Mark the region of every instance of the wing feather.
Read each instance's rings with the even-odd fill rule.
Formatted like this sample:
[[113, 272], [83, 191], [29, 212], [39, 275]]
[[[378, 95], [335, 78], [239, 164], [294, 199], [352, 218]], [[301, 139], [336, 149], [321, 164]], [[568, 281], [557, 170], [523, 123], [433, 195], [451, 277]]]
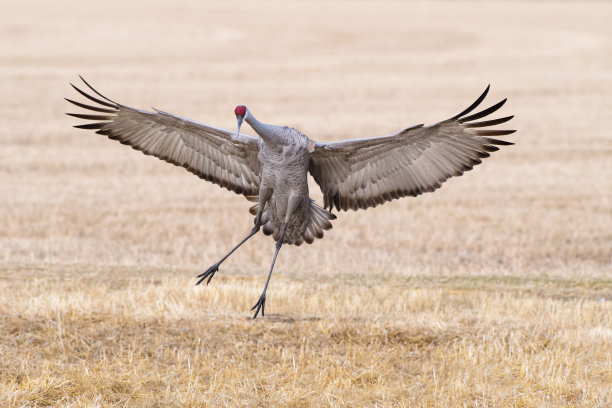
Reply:
[[184, 168], [200, 177], [237, 193], [245, 195], [258, 195], [260, 181], [260, 164], [257, 157], [260, 147], [260, 139], [218, 128], [155, 109], [155, 113], [132, 108], [116, 103], [95, 90], [91, 85], [81, 78], [87, 87], [102, 99], [93, 96], [71, 84], [79, 94], [101, 106], [94, 106], [67, 99], [67, 101], [79, 107], [102, 114], [67, 113], [69, 115], [80, 119], [96, 121], [74, 126], [81, 129], [95, 129], [97, 133], [153, 156]]
[[474, 122], [499, 110], [505, 104], [506, 99], [476, 113], [472, 113], [483, 101], [491, 88], [487, 87], [477, 100], [459, 114], [449, 119], [429, 126], [417, 125], [388, 136], [350, 140], [332, 143], [316, 143], [310, 158], [309, 170], [323, 192], [325, 209], [343, 210], [373, 207], [388, 201], [405, 196], [415, 196], [436, 190], [450, 177], [459, 176], [480, 163], [501, 145], [510, 145], [514, 143], [489, 137], [506, 136], [516, 131], [512, 130], [486, 128], [508, 122], [513, 116]]

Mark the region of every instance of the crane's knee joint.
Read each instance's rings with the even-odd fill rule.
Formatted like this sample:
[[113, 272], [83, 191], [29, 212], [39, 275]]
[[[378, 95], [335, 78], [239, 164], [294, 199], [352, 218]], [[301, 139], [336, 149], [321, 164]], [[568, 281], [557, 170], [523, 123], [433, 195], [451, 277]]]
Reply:
[[279, 250], [280, 250], [281, 247], [283, 242], [283, 239], [282, 238], [280, 239], [276, 242], [276, 249]]

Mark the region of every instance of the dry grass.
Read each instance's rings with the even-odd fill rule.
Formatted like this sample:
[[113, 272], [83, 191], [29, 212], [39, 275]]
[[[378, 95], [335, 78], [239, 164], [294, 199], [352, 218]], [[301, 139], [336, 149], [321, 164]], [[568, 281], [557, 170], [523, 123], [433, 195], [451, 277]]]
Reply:
[[[262, 3], [257, 6], [239, 3], [143, 6], [121, 2], [57, 4], [6, 4], [0, 19], [1, 146], [0, 151], [0, 406], [445, 406], [608, 407], [612, 402], [612, 141], [608, 124], [612, 90], [612, 6], [605, 3], [431, 3], [408, 2]], [[66, 83], [80, 73], [118, 101], [145, 108], [149, 105], [228, 128], [234, 128], [233, 106], [244, 102], [264, 121], [298, 127], [317, 141], [386, 134], [410, 124], [435, 121], [458, 112], [491, 81], [493, 101], [509, 96], [504, 113], [516, 114], [517, 145], [502, 151], [482, 166], [432, 195], [398, 201], [364, 212], [342, 214], [324, 239], [312, 246], [283, 249], [269, 289], [266, 318], [251, 322], [248, 311], [261, 291], [274, 246], [270, 238], [256, 237], [224, 264], [210, 286], [193, 288], [194, 278], [250, 229], [249, 203], [185, 172], [88, 133], [73, 130], [61, 97], [73, 95]]]

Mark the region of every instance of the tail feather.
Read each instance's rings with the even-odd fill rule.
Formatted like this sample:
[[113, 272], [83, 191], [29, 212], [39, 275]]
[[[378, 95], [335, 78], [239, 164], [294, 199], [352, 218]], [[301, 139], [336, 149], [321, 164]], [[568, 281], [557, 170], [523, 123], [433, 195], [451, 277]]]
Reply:
[[304, 233], [303, 236], [304, 240], [309, 244], [311, 244], [313, 243], [315, 238], [314, 237], [311, 231], [307, 228]]
[[[331, 220], [336, 219], [336, 216], [328, 211], [319, 206], [311, 199], [310, 202], [310, 219], [302, 237], [304, 239], [294, 243], [299, 246], [304, 241], [308, 243], [310, 244], [314, 242], [315, 238], [320, 239], [324, 237], [324, 231], [332, 228]], [[262, 217], [262, 230], [265, 235], [273, 235], [274, 239], [278, 240], [280, 237], [280, 229], [274, 227], [270, 216], [267, 210], [264, 210]], [[249, 211], [252, 215], [256, 215], [260, 204], [256, 204], [250, 208]], [[248, 201], [257, 202], [259, 198], [256, 196], [247, 196]]]

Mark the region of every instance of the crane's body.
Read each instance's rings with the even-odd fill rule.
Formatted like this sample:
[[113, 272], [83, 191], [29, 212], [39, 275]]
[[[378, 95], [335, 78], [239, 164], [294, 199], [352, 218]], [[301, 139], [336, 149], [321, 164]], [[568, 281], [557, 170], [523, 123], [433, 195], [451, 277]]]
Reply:
[[246, 120], [263, 140], [258, 157], [261, 164], [261, 183], [259, 193], [258, 208], [264, 208], [264, 233], [270, 233], [278, 240], [284, 222], [288, 222], [283, 242], [291, 244], [301, 243], [310, 218], [310, 203], [307, 179], [307, 171], [309, 158], [308, 147], [310, 140], [304, 135], [292, 128], [276, 126], [260, 127], [253, 116], [249, 115]]
[[[454, 117], [428, 126], [416, 125], [387, 136], [323, 143], [314, 141], [295, 129], [259, 122], [244, 105], [237, 106], [235, 110], [239, 131], [233, 132], [160, 111], [147, 112], [116, 103], [102, 95], [81, 78], [92, 91], [103, 99], [99, 99], [72, 85], [83, 96], [94, 102], [93, 106], [67, 99], [71, 103], [97, 114], [68, 114], [83, 119], [97, 121], [74, 127], [90, 129], [142, 152], [183, 167], [202, 178], [242, 195], [257, 203], [249, 210], [255, 216], [253, 228], [235, 247], [198, 277], [197, 285], [206, 280], [209, 284], [221, 264], [247, 240], [261, 230], [276, 239], [276, 248], [263, 292], [254, 307], [256, 318], [260, 311], [264, 315], [267, 289], [277, 256], [283, 244], [300, 245], [304, 242], [311, 243], [317, 238], [323, 238], [324, 232], [332, 227], [331, 221], [337, 217], [330, 211], [366, 209], [405, 196], [415, 196], [436, 190], [444, 181], [471, 169], [500, 146], [512, 143], [490, 137], [512, 134], [515, 130], [500, 130], [489, 128], [508, 121], [514, 116], [476, 122], [501, 108], [506, 99], [480, 112], [469, 115], [485, 98], [490, 87], [469, 107]], [[323, 192], [324, 207], [319, 207], [309, 196], [307, 173], [312, 175]], [[239, 134], [243, 121], [247, 122], [259, 137]]]

